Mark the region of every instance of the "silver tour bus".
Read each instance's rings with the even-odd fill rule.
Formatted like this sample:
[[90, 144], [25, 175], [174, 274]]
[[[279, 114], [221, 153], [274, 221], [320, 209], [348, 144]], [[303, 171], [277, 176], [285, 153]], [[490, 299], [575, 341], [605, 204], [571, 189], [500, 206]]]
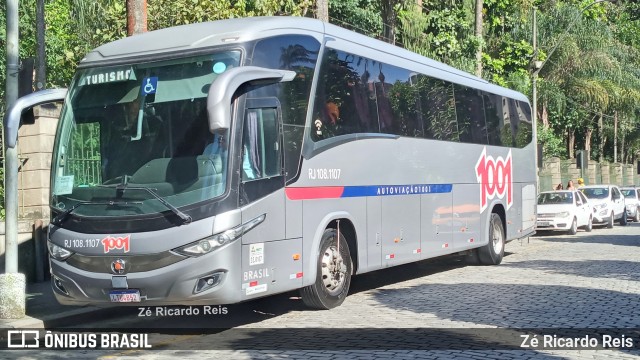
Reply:
[[536, 188], [535, 130], [527, 97], [417, 54], [315, 19], [284, 17], [235, 19], [173, 27], [122, 39], [97, 48], [82, 60], [64, 101], [53, 152], [50, 201], [52, 218], [48, 233], [53, 292], [62, 304], [194, 305], [235, 303], [299, 288], [306, 305], [326, 310], [344, 302], [353, 275], [457, 252], [480, 264], [500, 264], [506, 242], [534, 233]]

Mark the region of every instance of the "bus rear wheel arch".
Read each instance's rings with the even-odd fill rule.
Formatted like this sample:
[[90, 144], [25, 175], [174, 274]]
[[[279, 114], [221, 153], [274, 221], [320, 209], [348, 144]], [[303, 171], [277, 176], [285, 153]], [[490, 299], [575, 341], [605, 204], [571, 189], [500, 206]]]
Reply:
[[338, 233], [337, 229], [333, 228], [327, 228], [324, 232], [321, 240], [318, 254], [316, 278], [314, 283], [300, 290], [303, 302], [309, 307], [319, 309], [330, 309], [338, 306], [342, 304], [348, 294], [353, 272], [353, 264], [349, 247], [344, 233]]

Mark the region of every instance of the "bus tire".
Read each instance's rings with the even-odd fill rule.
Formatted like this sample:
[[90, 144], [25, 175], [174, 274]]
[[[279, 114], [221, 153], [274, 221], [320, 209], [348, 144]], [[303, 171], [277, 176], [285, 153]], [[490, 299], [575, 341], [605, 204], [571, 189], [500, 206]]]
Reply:
[[317, 268], [316, 280], [313, 284], [301, 289], [301, 293], [302, 299], [306, 306], [313, 308], [326, 310], [339, 306], [345, 299], [348, 293], [350, 285], [352, 270], [352, 263], [348, 246], [346, 241], [342, 234], [340, 234], [339, 241], [339, 254], [337, 247], [337, 231], [334, 229], [326, 229], [321, 240]]
[[500, 264], [504, 255], [505, 237], [505, 233], [501, 219], [499, 215], [493, 212], [491, 215], [488, 232], [489, 241], [486, 245], [478, 249], [478, 254], [481, 265], [496, 265]]

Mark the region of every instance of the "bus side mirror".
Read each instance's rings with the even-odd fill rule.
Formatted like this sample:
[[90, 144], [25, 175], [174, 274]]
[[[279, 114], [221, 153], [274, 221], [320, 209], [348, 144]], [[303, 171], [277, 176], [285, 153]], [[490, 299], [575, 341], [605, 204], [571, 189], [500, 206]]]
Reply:
[[225, 130], [230, 127], [231, 115], [231, 101], [234, 94], [239, 87], [246, 83], [256, 84], [261, 83], [265, 84], [290, 81], [294, 79], [296, 75], [294, 71], [271, 69], [252, 66], [243, 66], [230, 69], [216, 78], [209, 88], [207, 100], [207, 108], [209, 127], [210, 131], [213, 133], [219, 130]]
[[17, 141], [19, 126], [24, 123], [27, 124], [30, 119], [33, 118], [33, 107], [47, 103], [63, 101], [65, 98], [67, 93], [67, 89], [48, 89], [29, 94], [23, 97], [19, 98], [11, 108], [7, 110], [4, 121], [5, 133], [5, 143], [7, 148], [15, 148]]

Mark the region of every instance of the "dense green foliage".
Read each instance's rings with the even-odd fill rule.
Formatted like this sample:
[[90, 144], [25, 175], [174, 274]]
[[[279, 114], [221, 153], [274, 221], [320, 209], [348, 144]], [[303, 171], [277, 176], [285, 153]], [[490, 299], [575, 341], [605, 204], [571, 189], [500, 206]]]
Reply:
[[[640, 6], [633, 1], [603, 2], [594, 5], [594, 0], [482, 0], [483, 27], [482, 36], [474, 36], [476, 0], [329, 0], [330, 22], [407, 48], [469, 72], [476, 70], [476, 50], [482, 49], [482, 77], [490, 81], [531, 95], [534, 56], [544, 64], [539, 72], [538, 95], [539, 142], [544, 145], [545, 156], [573, 157], [576, 150], [587, 148], [592, 158], [630, 163], [640, 157], [640, 26]], [[47, 64], [47, 87], [67, 87], [77, 64], [84, 54], [98, 45], [126, 36], [126, 6], [123, 0], [45, 0]], [[153, 30], [176, 25], [234, 17], [276, 15], [315, 16], [315, 0], [148, 0], [148, 29]], [[20, 57], [35, 56], [35, 0], [21, 0], [20, 5]], [[539, 51], [535, 54], [532, 42], [532, 17], [536, 7]], [[0, 64], [0, 97], [4, 97], [6, 66], [4, 57]], [[6, 20], [3, 16], [0, 20], [0, 48], [6, 49]], [[0, 13], [7, 14], [3, 0], [0, 4]], [[5, 111], [3, 100], [0, 104], [0, 115]]]

